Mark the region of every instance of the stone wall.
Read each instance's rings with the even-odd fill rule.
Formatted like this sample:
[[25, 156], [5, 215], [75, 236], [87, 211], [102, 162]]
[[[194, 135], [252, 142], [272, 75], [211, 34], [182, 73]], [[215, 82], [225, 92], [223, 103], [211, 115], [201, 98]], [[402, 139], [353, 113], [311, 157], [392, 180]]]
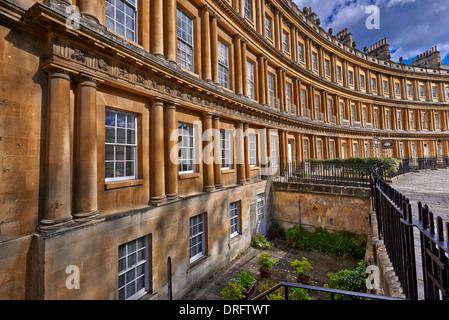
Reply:
[[370, 190], [361, 188], [330, 186], [326, 185], [297, 184], [291, 183], [273, 182], [272, 186], [273, 212], [273, 221], [278, 223], [283, 227], [287, 229], [294, 226], [299, 226], [312, 231], [316, 228], [323, 228], [330, 231], [339, 231], [344, 230], [363, 234], [367, 234], [368, 230], [368, 217], [370, 206]]
[[[2, 270], [5, 274], [16, 268], [21, 270], [23, 281], [15, 281], [16, 287], [0, 296], [7, 300], [13, 297], [20, 299], [25, 298], [25, 288], [28, 299], [96, 299], [116, 300], [118, 296], [118, 246], [144, 236], [149, 236], [149, 259], [150, 293], [144, 299], [168, 299], [168, 273], [167, 260], [170, 255], [172, 262], [173, 299], [181, 299], [191, 290], [225, 266], [250, 245], [251, 236], [250, 207], [257, 199], [257, 194], [265, 192], [265, 180], [242, 186], [233, 186], [219, 192], [205, 193], [188, 197], [165, 205], [134, 210], [107, 216], [103, 221], [72, 226], [48, 233], [37, 233], [18, 242], [0, 245], [0, 252], [11, 251], [12, 258], [2, 262], [5, 267], [7, 263], [10, 267]], [[205, 212], [205, 247], [206, 255], [192, 264], [189, 259], [189, 218]], [[238, 235], [230, 238], [229, 203], [240, 201], [240, 229]], [[70, 274], [65, 273], [68, 265], [78, 266], [80, 273], [80, 288], [69, 290], [66, 286], [66, 281]], [[16, 264], [12, 259], [23, 261], [23, 267]], [[23, 258], [16, 253], [23, 252]]]

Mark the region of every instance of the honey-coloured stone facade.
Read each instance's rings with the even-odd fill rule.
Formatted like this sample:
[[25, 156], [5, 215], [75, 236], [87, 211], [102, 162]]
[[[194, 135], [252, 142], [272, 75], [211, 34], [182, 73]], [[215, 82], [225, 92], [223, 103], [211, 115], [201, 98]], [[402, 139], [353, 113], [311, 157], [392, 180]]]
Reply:
[[[449, 73], [445, 68], [403, 65], [352, 47], [345, 33], [334, 36], [320, 28], [312, 11], [300, 9], [289, 0], [129, 0], [125, 28], [120, 25], [120, 10], [105, 0], [5, 0], [0, 2], [0, 279], [0, 299], [119, 299], [121, 284], [119, 262], [124, 246], [144, 237], [146, 252], [145, 290], [132, 298], [167, 299], [169, 279], [167, 261], [171, 257], [174, 298], [179, 298], [234, 258], [249, 245], [252, 233], [263, 231], [272, 217], [264, 217], [273, 210], [265, 179], [273, 165], [316, 158], [388, 155], [396, 157], [443, 157], [449, 155]], [[191, 257], [195, 231], [192, 226], [199, 221], [203, 228], [201, 258]], [[67, 266], [76, 266], [79, 270], [80, 289], [67, 289]], [[375, 141], [393, 140], [393, 149], [384, 150]], [[177, 152], [182, 134], [190, 140]], [[239, 213], [230, 212], [230, 203], [238, 203]]]

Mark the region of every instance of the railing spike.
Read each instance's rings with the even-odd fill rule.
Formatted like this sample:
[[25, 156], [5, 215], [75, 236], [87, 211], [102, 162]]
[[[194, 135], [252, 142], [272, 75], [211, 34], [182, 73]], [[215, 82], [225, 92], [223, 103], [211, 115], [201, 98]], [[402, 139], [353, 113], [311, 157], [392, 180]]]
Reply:
[[430, 232], [432, 236], [433, 234], [434, 236], [435, 232], [434, 217], [433, 212], [430, 211], [429, 216], [430, 228]]
[[438, 241], [443, 242], [444, 240], [444, 235], [443, 224], [443, 220], [439, 215], [437, 218], [437, 223], [438, 237]]

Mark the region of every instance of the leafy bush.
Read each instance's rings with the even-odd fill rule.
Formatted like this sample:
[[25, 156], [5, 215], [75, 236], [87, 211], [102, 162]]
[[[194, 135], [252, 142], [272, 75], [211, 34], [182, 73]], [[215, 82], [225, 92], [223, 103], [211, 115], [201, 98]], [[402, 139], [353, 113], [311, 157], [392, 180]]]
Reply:
[[311, 300], [311, 298], [308, 293], [308, 290], [300, 288], [292, 288], [291, 291], [290, 295], [289, 295], [292, 300]]
[[263, 235], [257, 234], [253, 236], [251, 240], [251, 246], [254, 247], [259, 248], [263, 250], [268, 250], [272, 249], [273, 244], [266, 239]]
[[291, 266], [294, 267], [295, 267], [298, 277], [301, 277], [299, 278], [304, 279], [304, 277], [306, 274], [306, 272], [312, 269], [314, 269], [313, 268], [306, 258], [304, 257], [303, 256], [301, 261], [298, 261], [296, 258], [295, 261], [291, 262]]
[[238, 283], [242, 285], [247, 292], [250, 288], [251, 288], [255, 281], [255, 279], [252, 275], [250, 271], [249, 270], [245, 272], [241, 272], [238, 276]]
[[238, 283], [239, 282], [231, 283], [233, 282], [228, 282], [228, 286], [222, 289], [220, 293], [223, 299], [226, 300], [240, 300], [244, 298], [244, 296], [242, 292], [242, 290], [246, 290], [245, 289], [242, 284]]
[[258, 259], [258, 264], [267, 270], [271, 270], [275, 262], [276, 262], [275, 259], [271, 259], [271, 255], [265, 252], [266, 253], [261, 254]]
[[355, 260], [360, 260], [364, 258], [366, 251], [366, 235], [361, 235], [346, 231], [339, 231], [331, 233], [323, 229], [319, 228], [313, 233], [309, 232], [302, 228], [298, 227], [292, 227], [286, 233], [286, 239], [289, 244], [294, 247], [314, 251], [319, 253], [345, 257]]
[[[366, 270], [367, 265], [362, 260], [355, 269], [351, 270], [345, 269], [346, 270], [341, 270], [336, 273], [329, 273], [329, 283], [326, 287], [342, 290], [355, 292], [366, 293], [366, 280], [368, 276]], [[360, 300], [364, 298], [355, 297], [335, 294], [335, 300]], [[328, 294], [327, 298], [330, 299], [330, 294]]]
[[285, 300], [285, 298], [280, 294], [274, 293], [269, 294], [266, 298], [268, 299], [266, 300]]

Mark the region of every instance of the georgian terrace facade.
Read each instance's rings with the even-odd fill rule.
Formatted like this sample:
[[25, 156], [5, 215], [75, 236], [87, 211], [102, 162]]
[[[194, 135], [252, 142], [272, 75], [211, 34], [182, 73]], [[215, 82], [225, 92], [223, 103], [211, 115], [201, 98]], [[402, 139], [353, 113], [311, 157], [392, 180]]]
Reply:
[[[248, 245], [253, 232], [265, 232], [269, 222], [265, 180], [260, 178], [266, 168], [273, 164], [317, 159], [377, 156], [387, 153], [374, 143], [374, 139], [393, 139], [392, 157], [448, 156], [449, 71], [425, 68], [396, 63], [356, 50], [320, 28], [312, 12], [300, 10], [289, 1], [242, 0], [189, 1], [185, 0], [86, 0], [0, 1], [0, 79], [2, 174], [0, 193], [0, 270], [5, 276], [0, 281], [0, 297], [4, 299], [124, 299], [131, 298], [166, 299], [170, 275], [174, 281], [173, 296], [179, 298], [235, 257]], [[67, 266], [79, 271], [80, 289], [67, 287]], [[167, 257], [173, 267], [168, 275]]]

